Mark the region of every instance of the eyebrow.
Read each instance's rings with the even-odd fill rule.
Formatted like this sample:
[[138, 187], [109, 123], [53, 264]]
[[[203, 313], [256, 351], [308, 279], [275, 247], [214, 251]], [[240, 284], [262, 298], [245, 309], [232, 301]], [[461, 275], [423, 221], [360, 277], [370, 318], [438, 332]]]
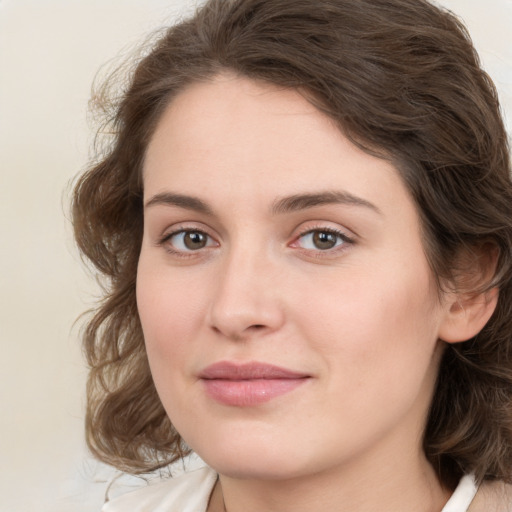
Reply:
[[[340, 204], [344, 205], [365, 207], [377, 213], [381, 213], [378, 207], [366, 200], [344, 191], [325, 191], [325, 192], [298, 194], [284, 197], [277, 200], [272, 204], [271, 211], [274, 214], [281, 214], [293, 212], [330, 204]], [[174, 206], [186, 209], [191, 210], [208, 215], [213, 215], [213, 211], [209, 205], [197, 197], [181, 194], [167, 192], [157, 194], [150, 198], [145, 204], [145, 209], [155, 205]]]
[[377, 213], [381, 214], [379, 208], [370, 202], [362, 198], [353, 195], [345, 191], [327, 191], [323, 192], [306, 194], [298, 194], [282, 198], [275, 201], [272, 207], [273, 214], [279, 214], [292, 212], [329, 204], [340, 204], [344, 205], [365, 207]]
[[159, 193], [150, 198], [145, 204], [145, 208], [157, 205], [175, 206], [186, 209], [209, 215], [213, 214], [212, 210], [205, 202], [198, 198], [186, 195], [173, 193]]

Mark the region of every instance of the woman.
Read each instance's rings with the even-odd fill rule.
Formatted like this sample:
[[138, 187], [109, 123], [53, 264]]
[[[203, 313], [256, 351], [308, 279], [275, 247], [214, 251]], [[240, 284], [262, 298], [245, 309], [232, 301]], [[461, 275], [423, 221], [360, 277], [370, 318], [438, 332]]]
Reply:
[[84, 341], [90, 367], [87, 430], [89, 447], [98, 458], [132, 474], [162, 468], [193, 450], [208, 464], [205, 468], [106, 503], [104, 511], [314, 511], [318, 510], [446, 512], [512, 510], [512, 300], [512, 191], [507, 141], [493, 84], [482, 70], [465, 29], [452, 15], [420, 0], [211, 0], [191, 18], [169, 29], [137, 66], [126, 90], [114, 107], [112, 144], [75, 186], [74, 223], [79, 248], [108, 280], [106, 298], [85, 330]]

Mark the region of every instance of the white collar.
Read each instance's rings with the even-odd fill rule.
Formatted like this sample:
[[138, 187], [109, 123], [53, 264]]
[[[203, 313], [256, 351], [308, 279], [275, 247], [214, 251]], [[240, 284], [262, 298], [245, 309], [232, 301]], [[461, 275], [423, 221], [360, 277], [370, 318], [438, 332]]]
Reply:
[[[211, 492], [217, 479], [217, 474], [210, 468], [204, 467], [186, 473], [180, 477], [172, 478], [161, 483], [141, 488], [136, 491], [127, 493], [106, 503], [101, 512], [141, 512], [149, 510], [156, 512], [205, 512]], [[444, 507], [441, 512], [467, 512], [468, 508], [473, 500], [478, 489], [473, 475], [466, 475], [460, 481], [456, 489]]]
[[474, 498], [478, 489], [473, 475], [465, 475], [460, 481], [457, 487], [441, 512], [466, 512]]

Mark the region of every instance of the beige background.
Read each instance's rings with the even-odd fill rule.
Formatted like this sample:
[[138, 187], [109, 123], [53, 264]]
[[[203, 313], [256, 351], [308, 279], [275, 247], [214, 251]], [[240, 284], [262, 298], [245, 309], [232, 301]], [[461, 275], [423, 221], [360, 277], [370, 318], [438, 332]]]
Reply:
[[[94, 301], [95, 285], [81, 265], [72, 241], [66, 215], [68, 182], [86, 165], [92, 134], [85, 120], [91, 83], [100, 66], [121, 52], [128, 52], [142, 36], [195, 5], [188, 0], [0, 0], [0, 373], [2, 380], [0, 391], [0, 512], [91, 512], [100, 510], [106, 481], [111, 475], [110, 470], [98, 466], [87, 456], [82, 440], [84, 367], [73, 322]], [[485, 65], [499, 87], [510, 127], [512, 120], [512, 0], [443, 0], [442, 4], [457, 12], [468, 24]]]

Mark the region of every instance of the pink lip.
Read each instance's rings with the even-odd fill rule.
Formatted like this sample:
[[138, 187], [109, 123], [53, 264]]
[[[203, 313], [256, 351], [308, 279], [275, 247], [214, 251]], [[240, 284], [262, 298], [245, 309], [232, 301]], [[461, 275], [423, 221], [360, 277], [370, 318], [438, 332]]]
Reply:
[[205, 368], [199, 375], [206, 389], [207, 394], [216, 401], [226, 405], [245, 407], [252, 406], [267, 402], [278, 396], [290, 392], [305, 382], [311, 376], [269, 364], [255, 362], [240, 364], [228, 362], [219, 362]]

